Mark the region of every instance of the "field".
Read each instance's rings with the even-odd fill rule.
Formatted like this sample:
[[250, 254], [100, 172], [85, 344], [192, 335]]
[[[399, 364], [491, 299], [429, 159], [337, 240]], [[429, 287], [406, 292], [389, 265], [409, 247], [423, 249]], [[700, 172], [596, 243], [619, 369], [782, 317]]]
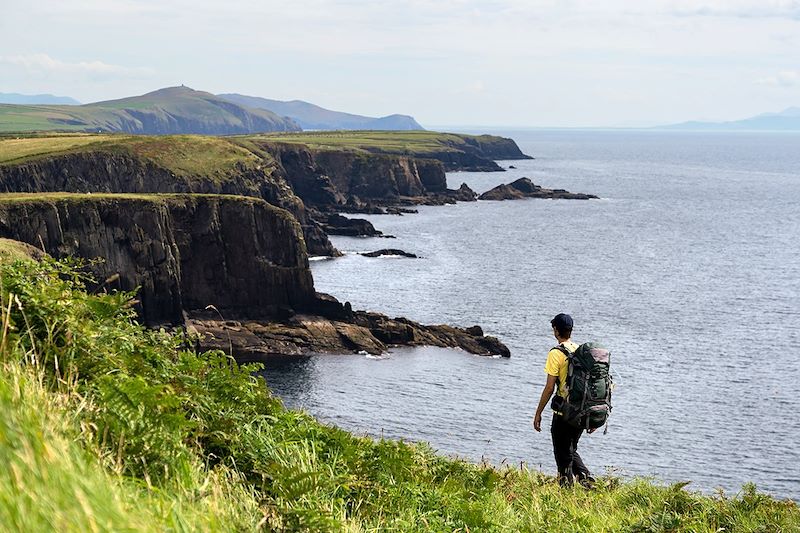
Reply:
[[138, 136], [111, 134], [63, 134], [54, 136], [7, 137], [0, 140], [0, 164], [17, 164], [60, 155], [82, 152], [102, 152], [123, 153], [149, 160], [179, 176], [204, 176], [220, 179], [231, 176], [244, 170], [269, 165], [270, 161], [222, 137], [180, 135], [176, 136]]
[[328, 149], [346, 149], [397, 154], [422, 154], [435, 152], [458, 151], [467, 145], [466, 139], [478, 139], [491, 140], [492, 136], [475, 136], [422, 131], [334, 131], [330, 132], [314, 132], [263, 134], [255, 137], [289, 143], [302, 144], [313, 148]]

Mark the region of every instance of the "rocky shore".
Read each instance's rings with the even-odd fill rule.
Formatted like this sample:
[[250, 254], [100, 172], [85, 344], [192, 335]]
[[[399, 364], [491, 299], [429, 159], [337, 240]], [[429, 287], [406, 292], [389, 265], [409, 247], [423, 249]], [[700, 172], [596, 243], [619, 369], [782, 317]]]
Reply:
[[508, 349], [496, 338], [484, 336], [480, 328], [465, 329], [442, 325], [426, 326], [404, 318], [390, 318], [380, 314], [352, 310], [349, 304], [315, 291], [300, 226], [290, 213], [256, 198], [220, 195], [49, 194], [0, 194], [0, 235], [26, 244], [13, 245], [6, 240], [3, 249], [26, 250], [39, 246], [56, 258], [71, 256], [103, 260], [90, 265], [94, 275], [101, 282], [93, 290], [138, 290], [137, 309], [144, 323], [154, 327], [184, 327], [197, 335], [195, 341], [200, 349], [224, 349], [243, 362], [276, 355], [295, 355], [303, 353], [382, 353], [392, 346], [428, 345], [458, 348], [480, 355], [509, 355]]
[[457, 348], [476, 355], [509, 357], [510, 353], [507, 347], [494, 337], [484, 335], [480, 327], [464, 329], [446, 325], [423, 325], [404, 318], [390, 318], [381, 314], [356, 310], [350, 317], [331, 318], [320, 315], [299, 314], [283, 320], [261, 321], [254, 320], [228, 321], [198, 317], [187, 319], [187, 330], [196, 336], [197, 345], [201, 350], [218, 349], [229, 353], [241, 362], [252, 362], [278, 355], [365, 353], [379, 355], [387, 352], [390, 347], [403, 346], [432, 346]]
[[[95, 289], [137, 291], [137, 309], [143, 322], [151, 326], [185, 327], [197, 333], [200, 348], [227, 348], [240, 358], [255, 359], [275, 354], [367, 352], [380, 353], [395, 345], [429, 345], [459, 348], [474, 354], [509, 356], [508, 348], [476, 327], [465, 329], [442, 325], [422, 325], [410, 320], [357, 310], [315, 291], [307, 256], [338, 256], [327, 235], [387, 237], [366, 220], [344, 216], [340, 213], [409, 214], [419, 205], [442, 205], [479, 199], [465, 183], [458, 189], [447, 189], [446, 170], [503, 171], [492, 159], [528, 159], [510, 138], [424, 133], [371, 135], [366, 140], [335, 133], [330, 135], [213, 137], [189, 136], [140, 137], [97, 135], [5, 139], [0, 158], [0, 229], [0, 235], [42, 249], [54, 257], [102, 258], [90, 267], [98, 280], [114, 280]], [[550, 191], [518, 180], [506, 187], [504, 195], [542, 195], [574, 197], [565, 191]], [[385, 249], [366, 254], [371, 257], [387, 255], [415, 256], [399, 250]], [[401, 138], [403, 150], [395, 148]]]

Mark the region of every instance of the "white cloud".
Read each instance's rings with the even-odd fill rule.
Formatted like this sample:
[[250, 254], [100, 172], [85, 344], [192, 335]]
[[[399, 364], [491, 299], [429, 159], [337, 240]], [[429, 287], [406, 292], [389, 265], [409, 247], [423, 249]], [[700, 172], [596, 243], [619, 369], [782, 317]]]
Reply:
[[43, 53], [36, 54], [0, 56], [0, 63], [20, 67], [32, 74], [51, 74], [84, 75], [94, 78], [140, 78], [153, 76], [154, 72], [151, 68], [137, 67], [133, 68], [105, 63], [97, 60], [91, 61], [69, 62], [61, 61]]
[[673, 2], [672, 13], [681, 16], [706, 16], [750, 18], [783, 18], [795, 20], [800, 20], [800, 0], [708, 0], [706, 1], [687, 1]]
[[779, 72], [774, 76], [759, 79], [755, 82], [762, 85], [786, 87], [791, 87], [800, 85], [800, 71], [796, 70], [784, 70]]

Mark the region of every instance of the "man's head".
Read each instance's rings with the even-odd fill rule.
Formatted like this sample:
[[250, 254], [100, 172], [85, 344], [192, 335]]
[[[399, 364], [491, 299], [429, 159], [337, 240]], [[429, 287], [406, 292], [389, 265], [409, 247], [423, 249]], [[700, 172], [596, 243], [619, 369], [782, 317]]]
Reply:
[[567, 314], [561, 313], [554, 317], [551, 321], [555, 336], [559, 339], [567, 340], [571, 337], [573, 326], [573, 320], [571, 316]]

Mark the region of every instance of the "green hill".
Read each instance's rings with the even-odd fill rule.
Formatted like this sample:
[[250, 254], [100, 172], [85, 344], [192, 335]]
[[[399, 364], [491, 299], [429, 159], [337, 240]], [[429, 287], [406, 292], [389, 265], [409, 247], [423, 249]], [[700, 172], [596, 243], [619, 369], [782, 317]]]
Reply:
[[292, 118], [304, 129], [327, 130], [422, 130], [424, 129], [412, 116], [395, 114], [378, 118], [365, 116], [329, 110], [313, 104], [299, 100], [287, 101], [281, 101], [232, 93], [217, 95], [231, 102], [250, 107], [268, 110], [280, 115]]
[[136, 134], [199, 134], [218, 135], [300, 130], [299, 125], [292, 120], [262, 109], [252, 109], [228, 101], [208, 93], [182, 86], [162, 89], [144, 95], [77, 106], [55, 105], [14, 105], [0, 104], [0, 132], [65, 131], [118, 132]]

